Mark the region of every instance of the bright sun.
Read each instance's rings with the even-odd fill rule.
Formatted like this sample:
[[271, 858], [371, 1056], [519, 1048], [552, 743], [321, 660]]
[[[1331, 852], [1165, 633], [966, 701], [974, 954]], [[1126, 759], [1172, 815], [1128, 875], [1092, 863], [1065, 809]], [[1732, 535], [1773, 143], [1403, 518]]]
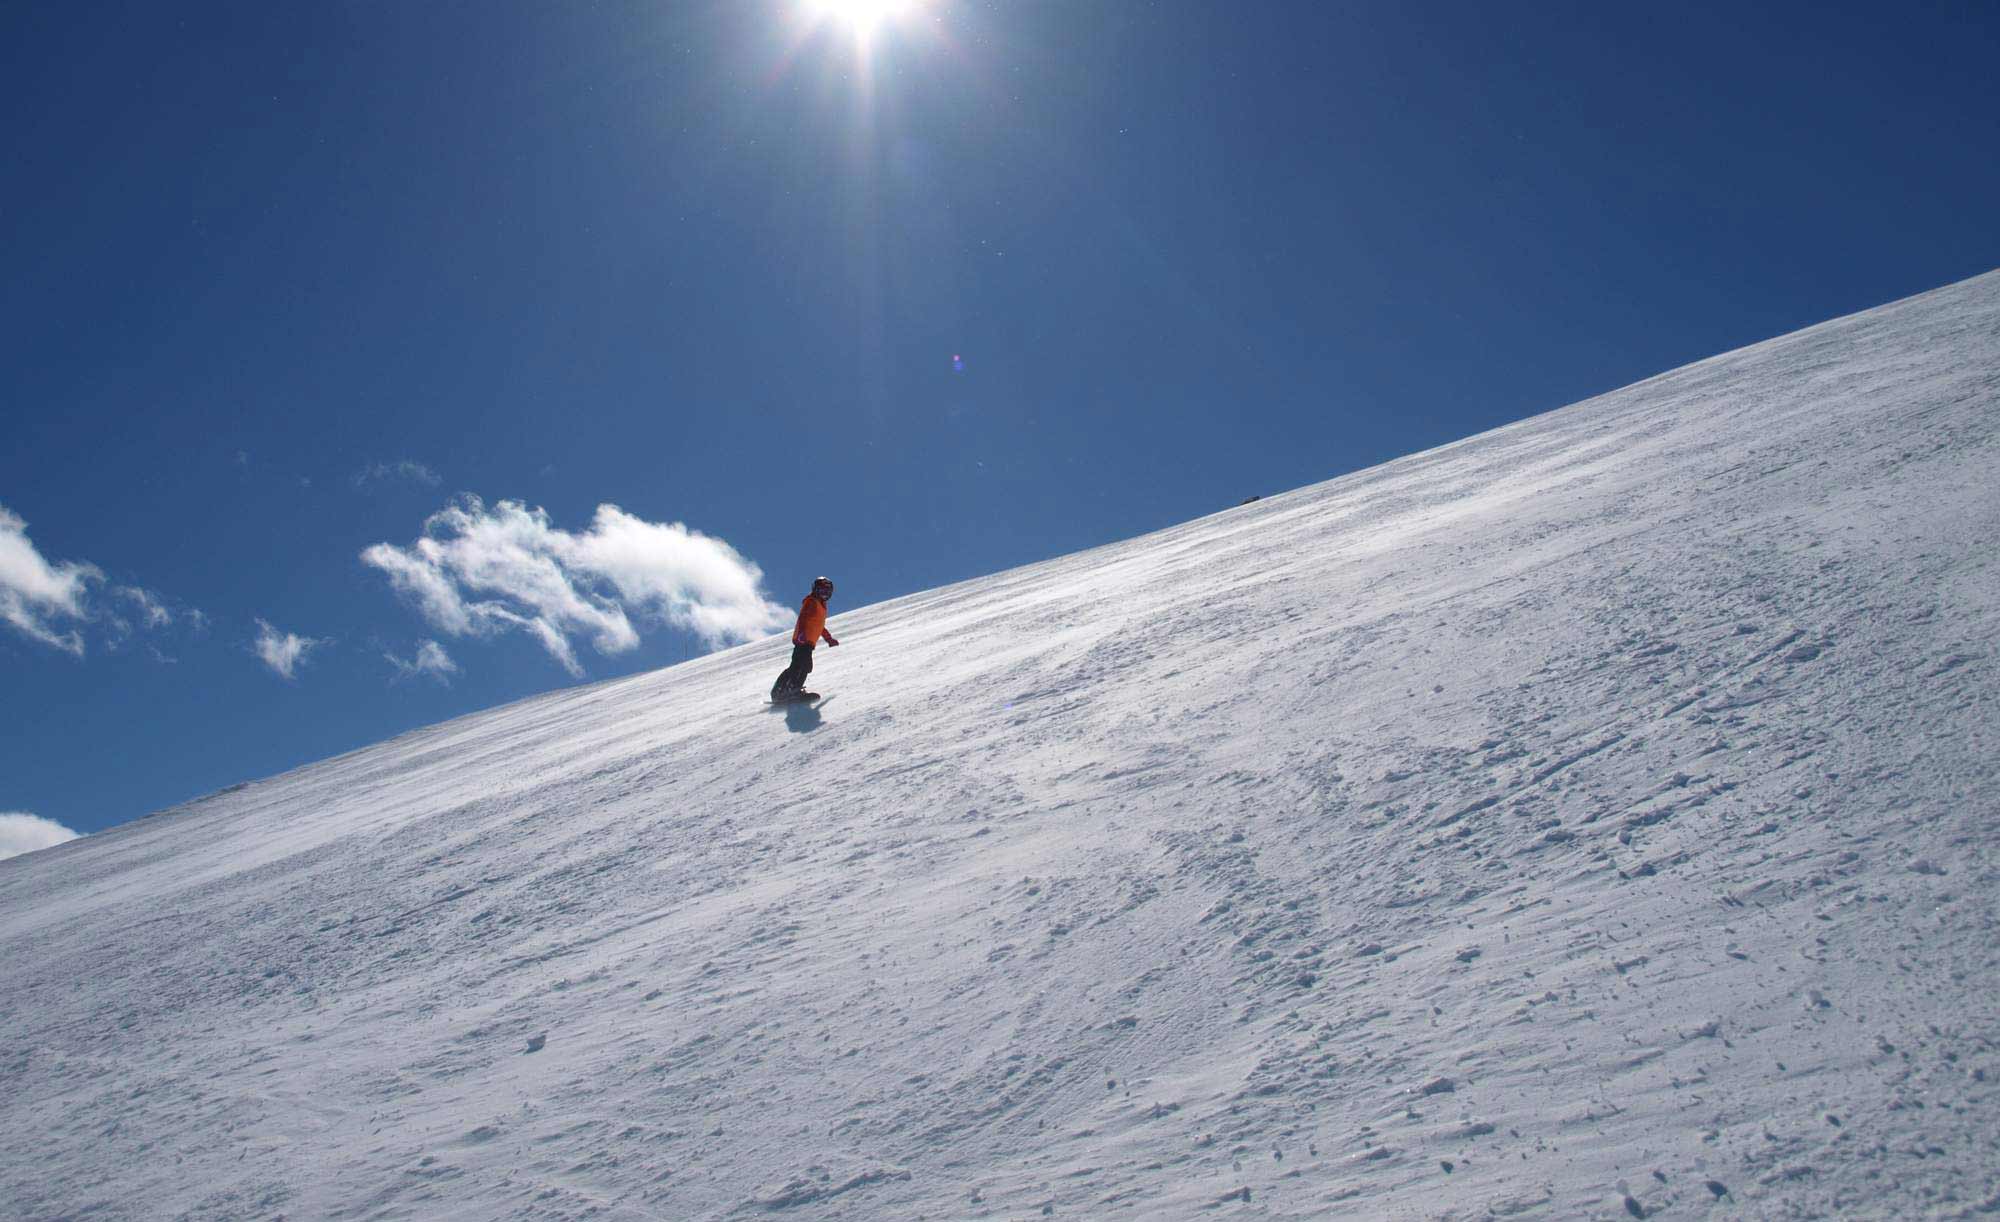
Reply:
[[865, 40], [883, 23], [906, 13], [913, 7], [913, 0], [806, 0], [806, 7], [815, 17], [843, 22], [853, 29], [856, 36]]

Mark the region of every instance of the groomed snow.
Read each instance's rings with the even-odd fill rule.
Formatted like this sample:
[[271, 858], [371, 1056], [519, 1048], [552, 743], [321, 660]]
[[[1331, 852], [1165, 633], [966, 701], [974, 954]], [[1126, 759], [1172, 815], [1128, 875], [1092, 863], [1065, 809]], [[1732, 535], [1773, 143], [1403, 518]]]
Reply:
[[764, 708], [782, 640], [475, 715], [0, 865], [0, 1202], [24, 1218], [725, 1218], [1956, 1216], [2000, 1209], [2000, 931], [1995, 914], [2000, 690], [2000, 272], [1730, 354], [1499, 431], [1122, 544], [859, 610], [834, 609], [842, 648], [820, 656], [821, 710]]

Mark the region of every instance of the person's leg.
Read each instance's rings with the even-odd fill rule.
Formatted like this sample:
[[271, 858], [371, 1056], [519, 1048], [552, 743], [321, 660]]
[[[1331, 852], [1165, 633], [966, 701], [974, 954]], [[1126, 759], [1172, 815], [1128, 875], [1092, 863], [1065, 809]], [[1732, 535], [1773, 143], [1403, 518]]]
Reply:
[[790, 665], [778, 678], [771, 689], [774, 698], [787, 692], [802, 690], [806, 675], [812, 670], [812, 648], [805, 646], [795, 645]]

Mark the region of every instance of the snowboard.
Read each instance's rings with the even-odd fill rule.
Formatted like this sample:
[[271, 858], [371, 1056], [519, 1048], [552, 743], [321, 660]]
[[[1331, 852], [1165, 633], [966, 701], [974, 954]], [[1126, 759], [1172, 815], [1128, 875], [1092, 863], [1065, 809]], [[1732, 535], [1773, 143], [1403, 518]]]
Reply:
[[805, 691], [798, 692], [772, 698], [769, 703], [774, 706], [798, 703], [812, 703], [822, 700], [822, 696], [818, 693]]

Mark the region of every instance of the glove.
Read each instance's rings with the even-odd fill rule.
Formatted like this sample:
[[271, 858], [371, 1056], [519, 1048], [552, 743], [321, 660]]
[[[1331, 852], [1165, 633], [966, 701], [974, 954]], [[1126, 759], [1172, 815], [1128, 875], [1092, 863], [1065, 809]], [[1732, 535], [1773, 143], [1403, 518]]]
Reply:
[[829, 634], [827, 636], [827, 640], [830, 647], [836, 647], [841, 643]]

